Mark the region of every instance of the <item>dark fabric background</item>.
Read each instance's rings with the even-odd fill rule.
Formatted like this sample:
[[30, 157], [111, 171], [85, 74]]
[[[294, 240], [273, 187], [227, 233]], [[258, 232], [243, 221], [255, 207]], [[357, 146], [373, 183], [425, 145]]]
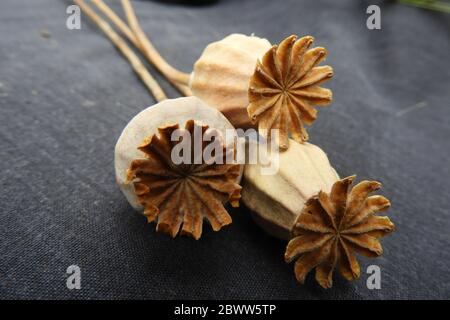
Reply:
[[[144, 217], [133, 211], [115, 183], [113, 167], [113, 147], [126, 123], [137, 113], [154, 102], [127, 63], [104, 36], [83, 16], [81, 30], [68, 30], [65, 26], [67, 1], [41, 0], [1, 0], [0, 10], [0, 298], [122, 299], [127, 298], [202, 298], [361, 299], [450, 298], [449, 140], [450, 136], [450, 15], [410, 7], [391, 2], [329, 1], [219, 1], [207, 6], [193, 6], [151, 1], [133, 1], [144, 29], [167, 60], [187, 72], [207, 44], [234, 32], [260, 35], [276, 43], [292, 33], [315, 35], [317, 44], [329, 49], [328, 63], [335, 68], [335, 77], [328, 85], [334, 92], [333, 106], [320, 110], [318, 120], [310, 132], [312, 142], [322, 147], [341, 176], [357, 173], [359, 179], [378, 179], [384, 184], [382, 192], [394, 204], [388, 213], [399, 230], [382, 241], [386, 253], [378, 260], [360, 259], [363, 273], [360, 280], [349, 284], [337, 276], [332, 290], [321, 290], [310, 276], [304, 286], [296, 284], [292, 266], [283, 263], [284, 243], [267, 236], [256, 226], [245, 208], [231, 210], [233, 224], [216, 233], [206, 226], [201, 241], [181, 237], [174, 239], [155, 233], [155, 224], [146, 224]], [[382, 10], [382, 31], [366, 29], [366, 7], [377, 2]], [[365, 269], [371, 264], [379, 265], [382, 271], [382, 290], [367, 290]], [[82, 269], [82, 290], [66, 289], [66, 268], [74, 263]], [[172, 98], [178, 95], [164, 82], [163, 86]], [[120, 3], [109, 1], [117, 12], [121, 12]], [[43, 36], [43, 30], [48, 30], [50, 38]]]

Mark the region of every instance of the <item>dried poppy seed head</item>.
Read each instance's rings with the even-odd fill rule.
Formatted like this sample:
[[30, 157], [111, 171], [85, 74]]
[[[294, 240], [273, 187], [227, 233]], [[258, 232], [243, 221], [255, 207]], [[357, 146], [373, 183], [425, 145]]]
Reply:
[[[173, 142], [170, 138], [173, 132], [178, 129], [180, 125], [171, 125], [159, 128], [159, 136], [154, 135], [148, 138], [139, 148], [145, 155], [145, 159], [137, 159], [132, 162], [128, 170], [128, 181], [133, 182], [139, 201], [144, 208], [144, 214], [149, 222], [157, 221], [157, 231], [163, 232], [175, 237], [181, 229], [181, 234], [191, 236], [198, 240], [201, 236], [203, 219], [206, 218], [210, 223], [214, 231], [218, 231], [222, 227], [231, 223], [231, 218], [224, 207], [225, 203], [230, 202], [232, 206], [238, 206], [241, 188], [236, 181], [240, 174], [240, 164], [226, 164], [226, 148], [222, 145], [221, 164], [214, 163], [208, 164], [201, 159], [201, 163], [195, 164], [192, 153], [192, 160], [187, 163], [176, 164], [172, 161], [171, 152], [176, 145], [182, 142]], [[193, 137], [196, 127], [204, 134], [209, 127], [205, 125], [199, 125], [193, 120], [189, 120], [186, 124], [185, 128]], [[191, 139], [192, 151], [195, 139]], [[202, 153], [206, 144], [202, 144]]]
[[[180, 232], [198, 239], [201, 235], [203, 218], [207, 218], [214, 230], [218, 230], [223, 226], [232, 222], [222, 205], [228, 202], [236, 206], [241, 192], [239, 184], [243, 169], [242, 165], [234, 164], [200, 165], [174, 164], [171, 155], [173, 144], [170, 133], [178, 127], [184, 127], [188, 131], [200, 126], [202, 133], [209, 127], [218, 131], [225, 139], [229, 137], [225, 131], [234, 129], [227, 119], [216, 110], [206, 105], [195, 96], [164, 101], [144, 110], [131, 120], [122, 133], [116, 145], [115, 158], [116, 179], [121, 189], [133, 207], [144, 214], [148, 220], [157, 222], [157, 230], [174, 236]], [[223, 144], [229, 147], [230, 141], [225, 140]], [[200, 119], [199, 123], [191, 119]]]
[[378, 239], [395, 230], [395, 226], [388, 217], [374, 215], [378, 212], [387, 210], [390, 206], [389, 200], [382, 196], [377, 195], [369, 196], [370, 193], [379, 189], [381, 184], [375, 181], [362, 181], [351, 189], [349, 188], [356, 176], [351, 176], [335, 182], [330, 193], [321, 192], [316, 196], [309, 199], [294, 225], [293, 232], [294, 237], [290, 241], [286, 249], [285, 256], [286, 263], [295, 260], [295, 272], [297, 280], [303, 283], [309, 271], [315, 268], [315, 278], [320, 285], [325, 288], [331, 288], [333, 272], [336, 267], [345, 279], [354, 280], [360, 276], [360, 268], [354, 253], [373, 258], [381, 255], [383, 251]]
[[249, 36], [241, 34], [231, 34], [223, 39], [212, 43], [207, 46], [200, 57], [195, 63], [193, 73], [191, 74], [190, 87], [194, 95], [199, 97], [209, 105], [221, 111], [236, 128], [247, 128], [254, 127], [247, 114], [249, 80], [254, 71], [257, 60], [263, 56], [265, 52], [270, 49], [271, 45], [268, 40], [254, 36]]
[[317, 112], [312, 106], [322, 106], [330, 104], [332, 100], [332, 94], [331, 90], [320, 87], [320, 84], [330, 79], [333, 75], [333, 69], [329, 66], [317, 66], [327, 55], [326, 49], [321, 47], [309, 49], [313, 41], [313, 37], [307, 36], [297, 39], [296, 35], [292, 35], [281, 42], [278, 46], [274, 45], [257, 64], [253, 75], [250, 80], [248, 114], [252, 121], [257, 124], [261, 134], [270, 137], [270, 129], [279, 129], [279, 142], [281, 150], [289, 148], [288, 139], [290, 133], [295, 141], [302, 143], [308, 140], [308, 135], [303, 124], [311, 125], [317, 117]]
[[317, 146], [309, 143], [298, 143], [291, 139], [289, 149], [276, 155], [270, 154], [270, 162], [277, 161], [279, 165], [277, 174], [267, 175], [260, 174], [263, 163], [251, 164], [245, 166], [243, 183], [242, 198], [245, 205], [250, 209], [255, 220], [265, 231], [274, 236], [286, 240], [292, 239], [292, 229], [307, 200], [322, 190], [329, 192], [334, 184], [339, 178], [335, 170], [331, 165], [325, 152]]

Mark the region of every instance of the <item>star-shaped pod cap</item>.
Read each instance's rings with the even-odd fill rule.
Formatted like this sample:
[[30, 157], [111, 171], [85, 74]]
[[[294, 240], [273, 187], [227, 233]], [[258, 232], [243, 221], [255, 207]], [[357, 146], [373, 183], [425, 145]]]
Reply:
[[249, 87], [249, 104], [247, 109], [249, 117], [258, 127], [259, 132], [265, 137], [272, 137], [271, 129], [277, 129], [279, 136], [279, 147], [286, 150], [289, 146], [288, 138], [290, 133], [293, 139], [301, 143], [308, 140], [308, 135], [303, 124], [311, 125], [317, 119], [317, 112], [314, 106], [324, 106], [330, 104], [332, 100], [332, 91], [318, 86], [333, 77], [333, 69], [329, 66], [318, 66], [319, 63], [325, 59], [327, 52], [325, 48], [319, 47], [309, 49], [313, 41], [313, 37], [307, 36], [298, 39], [296, 35], [292, 35], [270, 49], [257, 64], [253, 75], [250, 80]]

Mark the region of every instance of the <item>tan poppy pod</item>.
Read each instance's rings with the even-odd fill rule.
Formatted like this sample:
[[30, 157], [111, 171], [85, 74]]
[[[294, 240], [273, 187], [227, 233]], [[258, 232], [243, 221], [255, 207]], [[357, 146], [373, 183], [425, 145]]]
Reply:
[[[279, 171], [273, 175], [261, 175], [261, 164], [249, 164], [245, 167], [243, 180], [242, 201], [251, 211], [256, 223], [268, 233], [282, 239], [289, 240], [292, 236], [291, 231], [307, 200], [321, 191], [329, 192], [333, 184], [339, 179], [338, 175], [331, 165], [325, 152], [315, 145], [308, 143], [301, 144], [291, 140], [289, 149], [279, 153]], [[274, 157], [270, 155], [270, 161], [277, 161]]]
[[248, 95], [249, 81], [254, 72], [257, 61], [272, 47], [268, 40], [254, 36], [248, 36], [241, 34], [231, 34], [222, 40], [212, 43], [207, 46], [198, 60], [196, 61], [189, 85], [194, 95], [200, 98], [208, 104], [216, 108], [223, 113], [236, 128], [247, 128], [253, 126], [247, 112], [247, 107], [249, 103]]
[[[360, 276], [360, 268], [356, 258], [356, 254], [372, 258], [378, 257], [383, 253], [380, 238], [394, 231], [395, 227], [387, 216], [378, 216], [378, 212], [387, 210], [390, 206], [389, 200], [381, 195], [369, 195], [381, 188], [381, 183], [374, 181], [362, 181], [351, 188], [355, 175], [340, 179], [330, 163], [325, 153], [318, 147], [309, 143], [298, 143], [291, 139], [289, 149], [279, 154], [279, 171], [271, 175], [262, 175], [261, 164], [247, 165], [244, 172], [242, 199], [244, 203], [251, 211], [255, 220], [265, 231], [274, 236], [289, 241], [285, 253], [285, 262], [295, 262], [294, 270], [297, 280], [303, 284], [308, 273], [314, 269], [317, 282], [324, 288], [332, 287], [334, 270], [338, 270], [345, 279], [354, 280]], [[276, 155], [270, 154], [270, 161], [276, 161]]]
[[[194, 96], [163, 101], [142, 111], [128, 123], [118, 140], [115, 150], [115, 170], [117, 183], [132, 207], [144, 214], [150, 222], [157, 221], [157, 230], [175, 236], [180, 232], [198, 239], [202, 232], [202, 223], [205, 217], [216, 232], [223, 226], [231, 223], [231, 218], [223, 206], [228, 202], [237, 207], [241, 188], [239, 184], [244, 166], [234, 163], [206, 164], [203, 160], [202, 164], [178, 164], [173, 161], [171, 152], [177, 143], [172, 141], [172, 134], [176, 129], [183, 128], [193, 134], [197, 128], [204, 135], [210, 129], [219, 131], [223, 138], [222, 147], [234, 146], [234, 140], [230, 134], [227, 135], [226, 130], [235, 130], [230, 122], [217, 110], [207, 105]], [[200, 155], [208, 144], [204, 143]]]
[[380, 239], [395, 230], [395, 226], [387, 216], [380, 216], [379, 212], [387, 210], [390, 206], [389, 200], [382, 195], [369, 195], [381, 188], [381, 183], [374, 181], [362, 181], [352, 187], [355, 176], [350, 176], [335, 182], [329, 193], [321, 191], [315, 196], [308, 199], [292, 230], [293, 237], [288, 243], [285, 253], [285, 261], [289, 263], [295, 261], [294, 270], [297, 280], [303, 284], [308, 273], [315, 268], [315, 280], [324, 288], [330, 288], [333, 283], [333, 274], [336, 269], [346, 279], [351, 281], [360, 277], [360, 267], [355, 255], [361, 255], [370, 258], [375, 258], [383, 254], [383, 250]]
[[326, 106], [332, 102], [332, 91], [319, 86], [333, 77], [333, 69], [329, 66], [318, 66], [327, 57], [327, 50], [322, 47], [311, 48], [314, 39], [311, 35], [299, 38], [295, 35], [289, 36], [277, 45], [271, 45], [266, 39], [238, 34], [232, 34], [224, 39], [208, 45], [194, 66], [194, 70], [190, 78], [190, 86], [192, 93], [222, 112], [236, 128], [256, 127], [265, 138], [272, 138], [271, 129], [277, 129], [279, 133], [279, 148], [288, 149], [289, 134], [297, 142], [308, 141], [308, 134], [304, 125], [311, 126], [318, 116], [315, 106]]

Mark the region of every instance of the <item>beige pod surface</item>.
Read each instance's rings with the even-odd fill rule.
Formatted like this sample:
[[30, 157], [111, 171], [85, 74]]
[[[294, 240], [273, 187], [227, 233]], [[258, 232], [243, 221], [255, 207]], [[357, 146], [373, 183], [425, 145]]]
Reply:
[[[255, 222], [269, 234], [278, 238], [288, 240], [292, 237], [291, 232], [293, 226], [308, 199], [317, 195], [319, 191], [330, 192], [333, 184], [340, 178], [330, 163], [326, 154], [318, 146], [308, 143], [301, 144], [290, 139], [290, 149], [279, 153], [279, 165], [278, 170], [275, 174], [261, 175], [261, 164], [250, 164], [245, 167], [242, 185], [242, 201], [251, 211]], [[273, 155], [269, 155], [271, 162], [275, 160]]]
[[255, 70], [257, 60], [261, 58], [271, 47], [270, 42], [266, 39], [253, 36], [248, 36], [241, 34], [232, 34], [221, 40], [209, 44], [194, 65], [194, 69], [191, 75], [190, 83], [190, 87], [194, 95], [200, 98], [209, 105], [216, 108], [223, 113], [236, 128], [247, 128], [252, 126], [250, 119], [247, 112], [247, 107], [249, 103], [248, 96], [248, 89], [250, 79]]
[[[166, 100], [145, 109], [135, 116], [125, 127], [117, 142], [115, 149], [115, 172], [116, 180], [121, 190], [133, 208], [143, 213], [143, 207], [139, 202], [132, 183], [127, 183], [127, 171], [133, 160], [145, 158], [143, 154], [138, 148], [146, 138], [158, 132], [158, 127], [169, 125], [178, 124], [183, 127], [187, 121], [192, 119], [196, 121], [218, 130], [225, 138], [225, 144], [228, 145], [233, 142], [230, 135], [226, 136], [226, 130], [234, 130], [233, 126], [220, 112], [206, 104], [196, 97], [186, 97]], [[241, 173], [235, 182], [239, 183], [241, 179], [243, 170], [243, 166], [241, 166]], [[226, 140], [229, 137], [230, 141]]]

